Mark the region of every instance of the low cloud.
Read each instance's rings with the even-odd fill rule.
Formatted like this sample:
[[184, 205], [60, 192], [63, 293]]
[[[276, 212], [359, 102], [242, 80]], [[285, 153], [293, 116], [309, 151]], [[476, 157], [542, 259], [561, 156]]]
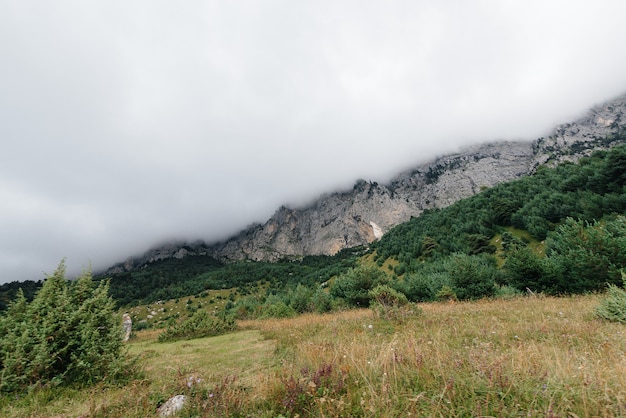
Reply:
[[574, 119], [594, 105], [626, 92], [626, 56], [620, 53], [626, 40], [626, 4], [621, 0], [579, 1], [381, 2], [328, 2], [250, 1], [244, 5], [233, 2], [192, 1], [181, 4], [159, 1], [113, 1], [95, 5], [77, 1], [4, 2], [0, 7], [0, 138], [0, 282], [42, 278], [65, 257], [72, 273], [92, 265], [97, 271], [166, 239], [220, 240], [254, 222], [264, 222], [282, 203], [302, 204], [328, 191], [349, 188], [358, 177], [384, 182], [401, 170], [469, 144], [500, 139], [533, 139], [548, 134], [556, 124]]

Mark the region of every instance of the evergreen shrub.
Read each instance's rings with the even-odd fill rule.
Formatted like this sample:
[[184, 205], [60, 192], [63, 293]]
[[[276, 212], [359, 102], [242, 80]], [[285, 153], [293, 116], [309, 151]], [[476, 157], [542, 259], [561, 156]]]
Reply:
[[42, 287], [29, 304], [21, 291], [14, 302], [0, 319], [0, 391], [7, 393], [19, 392], [42, 386], [71, 385], [84, 386], [104, 381], [115, 382], [132, 375], [133, 367], [123, 346], [121, 318], [115, 312], [115, 303], [108, 294], [108, 282], [102, 281], [95, 286], [90, 272], [84, 272], [77, 280], [70, 282], [65, 277], [65, 263], [61, 262], [55, 272], [45, 280]]
[[[613, 284], [609, 284], [606, 295], [600, 302], [600, 303], [596, 308], [594, 313], [596, 317], [610, 321], [624, 323], [626, 323], [626, 290], [623, 289]], [[626, 278], [624, 281], [624, 285], [626, 288]]]

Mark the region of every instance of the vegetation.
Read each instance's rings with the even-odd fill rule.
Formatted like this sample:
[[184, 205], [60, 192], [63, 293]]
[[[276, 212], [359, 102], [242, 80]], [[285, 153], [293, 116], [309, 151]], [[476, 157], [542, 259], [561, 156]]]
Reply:
[[[615, 322], [626, 323], [626, 290], [620, 288], [613, 284], [609, 284], [606, 296], [604, 296], [595, 310], [595, 316], [602, 319]], [[622, 273], [625, 287], [626, 287], [626, 276]]]
[[0, 397], [0, 416], [154, 417], [159, 406], [175, 394], [188, 395], [187, 404], [179, 416], [328, 417], [429, 416], [444, 417], [489, 416], [565, 417], [586, 416], [620, 417], [626, 415], [626, 366], [623, 361], [626, 345], [623, 324], [595, 319], [591, 314], [602, 298], [599, 294], [559, 298], [526, 296], [507, 300], [497, 299], [450, 303], [421, 303], [421, 312], [405, 316], [402, 321], [381, 318], [368, 309], [343, 311], [330, 314], [307, 314], [292, 318], [241, 321], [240, 331], [215, 337], [159, 343], [156, 330], [142, 330], [129, 344], [130, 355], [140, 355], [143, 375], [122, 388], [101, 385], [81, 391], [61, 387], [43, 391], [34, 391], [20, 398]]
[[11, 303], [11, 302], [15, 300], [20, 291], [27, 301], [32, 301], [36, 292], [40, 289], [42, 282], [38, 281], [27, 280], [22, 282], [14, 281], [0, 285], [0, 312], [6, 310]]
[[219, 335], [234, 331], [236, 327], [235, 321], [231, 318], [224, 317], [220, 318], [212, 316], [204, 309], [199, 309], [193, 313], [190, 317], [183, 321], [170, 326], [158, 336], [158, 341], [163, 342], [184, 339], [188, 339]]
[[36, 387], [64, 385], [88, 385], [105, 380], [111, 382], [127, 377], [130, 369], [122, 344], [122, 332], [120, 318], [114, 314], [115, 303], [108, 295], [108, 285], [103, 281], [95, 288], [90, 273], [86, 272], [72, 284], [65, 279], [65, 267], [62, 262], [52, 276], [47, 278], [30, 304], [22, 292], [18, 292], [17, 298], [10, 306], [6, 314], [0, 318], [0, 392], [19, 393]]
[[[609, 284], [620, 285], [619, 269], [626, 264], [626, 232], [623, 215], [626, 211], [625, 174], [621, 171], [626, 165], [626, 147], [621, 146], [607, 152], [598, 152], [577, 164], [565, 163], [553, 169], [540, 168], [535, 175], [500, 185], [441, 210], [426, 211], [419, 217], [398, 226], [373, 245], [379, 266], [390, 259], [398, 260], [393, 272], [405, 279], [396, 286], [412, 300], [435, 300], [442, 288], [451, 289], [460, 300], [493, 295], [503, 286], [511, 286], [519, 290], [556, 294], [573, 294], [603, 289]], [[515, 236], [509, 231], [523, 231]]]
[[202, 256], [192, 256], [181, 259], [166, 259], [151, 263], [143, 268], [111, 276], [111, 294], [121, 306], [137, 305], [200, 294], [202, 291], [238, 288], [242, 294], [256, 294], [264, 282], [275, 293], [300, 284], [310, 287], [322, 283], [354, 266], [358, 257], [364, 251], [360, 246], [342, 251], [334, 256], [307, 256], [299, 260], [283, 260], [274, 263], [266, 262], [236, 262], [224, 264], [210, 257]]

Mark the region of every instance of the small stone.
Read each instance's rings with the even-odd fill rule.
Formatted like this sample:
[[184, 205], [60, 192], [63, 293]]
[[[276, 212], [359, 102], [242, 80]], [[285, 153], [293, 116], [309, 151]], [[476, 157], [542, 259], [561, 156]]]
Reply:
[[187, 398], [185, 395], [177, 395], [167, 400], [164, 404], [159, 407], [157, 411], [159, 416], [164, 417], [170, 416], [178, 412], [183, 408]]

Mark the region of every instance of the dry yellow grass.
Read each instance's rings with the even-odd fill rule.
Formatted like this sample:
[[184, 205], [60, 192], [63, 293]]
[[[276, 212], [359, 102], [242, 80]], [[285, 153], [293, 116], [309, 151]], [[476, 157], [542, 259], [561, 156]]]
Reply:
[[[276, 319], [241, 322], [242, 331], [224, 336], [162, 344], [154, 342], [156, 336], [144, 331], [130, 346], [131, 353], [140, 355], [145, 375], [122, 389], [98, 388], [82, 393], [68, 392], [60, 398], [44, 400], [37, 408], [31, 403], [0, 408], [1, 416], [100, 416], [127, 417], [152, 416], [163, 399], [178, 393], [187, 393], [193, 400], [181, 416], [250, 416], [254, 417], [287, 416], [428, 416], [451, 417], [493, 416], [558, 417], [626, 417], [626, 329], [623, 325], [595, 320], [591, 314], [600, 297], [592, 295], [570, 298], [526, 298], [472, 302], [420, 304], [422, 313], [406, 316], [401, 322], [377, 319], [371, 310], [355, 310], [322, 315], [309, 314], [289, 319]], [[190, 375], [202, 380], [191, 388], [185, 384]]]
[[[270, 338], [276, 339], [283, 348], [283, 372], [297, 376], [300, 369], [317, 370], [329, 364], [348, 372], [359, 393], [359, 414], [368, 415], [388, 411], [406, 415], [473, 416], [483, 415], [512, 416], [519, 414], [534, 416], [619, 416], [626, 413], [626, 345], [623, 325], [602, 322], [591, 318], [591, 313], [598, 300], [596, 296], [567, 298], [527, 298], [447, 304], [421, 304], [423, 314], [399, 324], [375, 319], [370, 311], [363, 310], [331, 315], [308, 315], [293, 319], [249, 322], [245, 326], [260, 329]], [[328, 399], [322, 398], [328, 415], [345, 413], [346, 409], [330, 409]], [[352, 400], [343, 398], [344, 408]], [[343, 393], [339, 398], [355, 395]]]

